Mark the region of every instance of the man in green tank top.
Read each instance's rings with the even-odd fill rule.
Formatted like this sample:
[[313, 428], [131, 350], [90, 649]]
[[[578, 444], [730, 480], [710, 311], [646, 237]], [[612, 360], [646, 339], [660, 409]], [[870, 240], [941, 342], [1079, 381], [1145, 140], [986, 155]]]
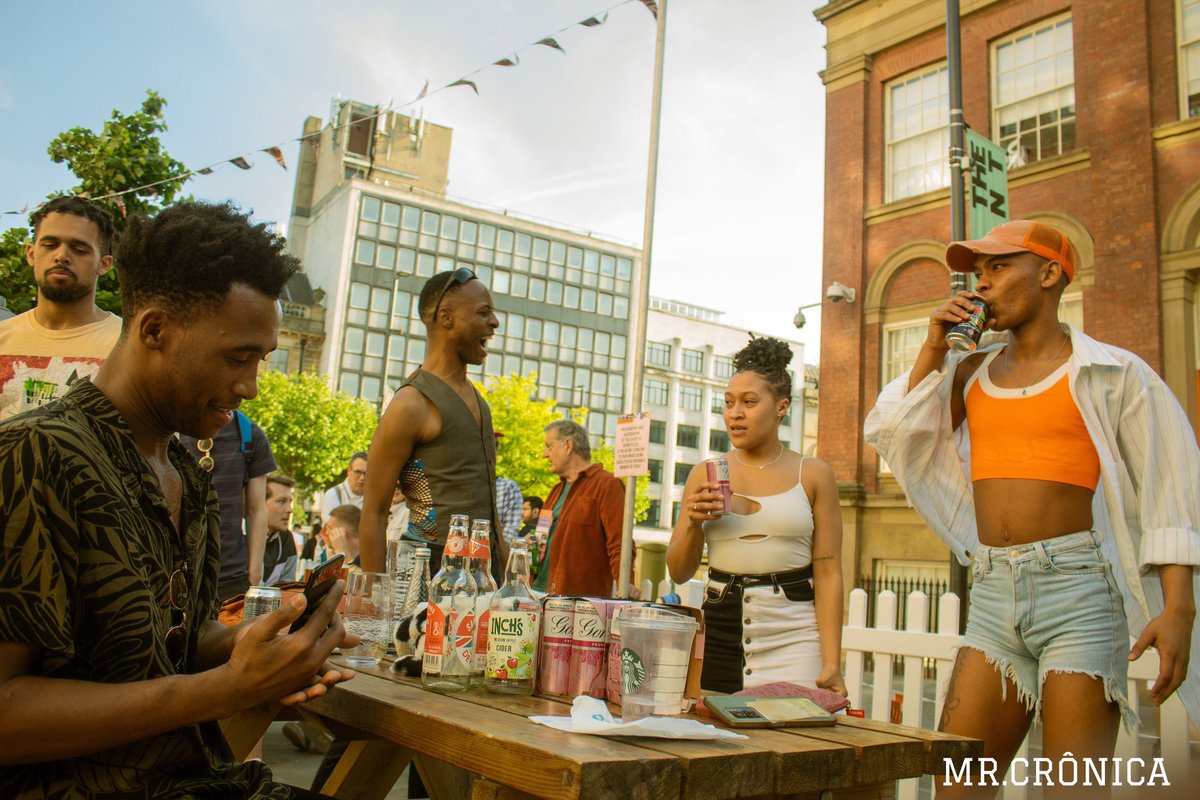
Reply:
[[462, 268], [430, 277], [420, 293], [419, 308], [429, 338], [422, 367], [404, 381], [383, 416], [371, 443], [361, 527], [361, 562], [366, 571], [384, 571], [386, 554], [386, 525], [393, 491], [399, 480], [409, 507], [411, 521], [402, 535], [431, 547], [431, 569], [436, 570], [447, 535], [450, 515], [459, 513], [492, 521], [494, 565], [504, 565], [507, 549], [499, 531], [495, 486], [495, 441], [489, 407], [467, 378], [467, 366], [482, 364], [487, 355], [486, 344], [499, 326], [489, 290], [470, 270]]

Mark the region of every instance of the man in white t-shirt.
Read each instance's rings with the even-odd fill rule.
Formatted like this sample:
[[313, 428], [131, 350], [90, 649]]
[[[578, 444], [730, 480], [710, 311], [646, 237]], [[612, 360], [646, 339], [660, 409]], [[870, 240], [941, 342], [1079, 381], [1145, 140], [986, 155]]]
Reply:
[[26, 258], [32, 269], [37, 287], [37, 305], [26, 312], [0, 322], [0, 420], [41, 405], [64, 393], [68, 384], [80, 377], [93, 377], [119, 338], [122, 319], [95, 306], [97, 279], [112, 267], [111, 247], [114, 228], [108, 213], [84, 198], [58, 197], [45, 204], [30, 217], [34, 238], [26, 247]]
[[321, 505], [321, 517], [323, 524], [329, 522], [331, 512], [340, 505], [352, 505], [361, 509], [363, 505], [363, 493], [366, 485], [367, 467], [367, 452], [358, 452], [353, 455], [346, 470], [346, 479], [325, 492]]

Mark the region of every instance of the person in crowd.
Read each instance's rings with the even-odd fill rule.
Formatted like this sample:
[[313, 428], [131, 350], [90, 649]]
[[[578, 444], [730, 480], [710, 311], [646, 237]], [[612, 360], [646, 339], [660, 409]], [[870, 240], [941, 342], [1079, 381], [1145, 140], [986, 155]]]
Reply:
[[405, 497], [401, 486], [398, 483], [394, 491], [389, 512], [386, 534], [388, 542], [400, 540], [408, 526], [410, 515]]
[[263, 583], [267, 585], [291, 582], [297, 580], [298, 549], [290, 527], [295, 480], [283, 474], [273, 474], [266, 477], [266, 500], [268, 533], [263, 560]]
[[72, 379], [94, 375], [115, 344], [121, 331], [121, 318], [99, 308], [94, 301], [98, 279], [112, 268], [113, 222], [106, 212], [85, 198], [59, 196], [42, 205], [29, 217], [34, 239], [26, 246], [26, 260], [32, 269], [37, 289], [37, 306], [23, 313], [0, 320], [0, 421], [35, 407], [63, 394]]
[[467, 377], [467, 366], [484, 363], [487, 342], [499, 325], [488, 288], [467, 268], [434, 274], [424, 285], [417, 304], [429, 338], [422, 366], [405, 380], [384, 413], [370, 446], [371, 473], [367, 481], [362, 532], [362, 560], [365, 571], [384, 571], [386, 558], [386, 530], [390, 499], [399, 480], [411, 514], [406, 536], [426, 543], [431, 551], [431, 571], [438, 569], [453, 513], [492, 521], [493, 572], [500, 574], [508, 552], [500, 531], [496, 494], [495, 444], [489, 406]]
[[274, 612], [228, 629], [216, 621], [220, 538], [217, 500], [204, 471], [172, 435], [177, 430], [201, 439], [217, 435], [239, 403], [256, 395], [258, 365], [276, 346], [280, 317], [278, 297], [299, 263], [284, 251], [284, 241], [228, 205], [184, 201], [148, 220], [133, 217], [118, 249], [124, 319], [122, 337], [94, 379], [80, 379], [60, 398], [0, 424], [0, 470], [7, 478], [0, 502], [3, 553], [36, 553], [36, 558], [7, 557], [0, 573], [0, 781], [0, 796], [7, 798], [211, 797], [302, 798], [312, 794], [272, 783], [270, 772], [261, 762], [235, 763], [216, 721], [271, 702], [292, 705], [317, 697], [353, 675], [326, 662], [333, 648], [358, 642], [345, 632], [336, 609], [344, 590], [340, 581], [297, 633], [287, 631], [303, 610], [303, 597], [289, 600]]
[[233, 409], [231, 421], [212, 438], [199, 439], [181, 433], [180, 440], [202, 464], [207, 457], [211, 463], [210, 475], [220, 504], [221, 548], [221, 570], [218, 583], [218, 594], [222, 602], [244, 593], [250, 585], [260, 583], [265, 575], [263, 560], [268, 530], [266, 499], [267, 476], [277, 468], [267, 437], [260, 427], [239, 410]]
[[841, 669], [841, 634], [843, 617], [842, 528], [838, 491], [832, 471], [825, 463], [785, 448], [778, 432], [790, 406], [792, 383], [788, 368], [793, 356], [790, 347], [778, 338], [756, 337], [733, 358], [734, 372], [725, 390], [723, 418], [733, 448], [727, 455], [733, 512], [722, 513], [723, 501], [717, 484], [709, 481], [705, 463], [694, 466], [685, 483], [683, 504], [666, 553], [671, 579], [682, 584], [696, 574], [706, 542], [709, 560], [708, 581], [703, 607], [706, 629], [702, 688], [727, 693], [779, 681], [820, 687], [846, 695]]
[[519, 535], [523, 537], [527, 537], [535, 531], [536, 527], [537, 521], [543, 507], [543, 502], [542, 498], [531, 495], [527, 495], [523, 497], [523, 502], [521, 514], [521, 524]]
[[543, 593], [610, 597], [619, 575], [624, 511], [624, 485], [601, 465], [591, 463], [591, 449], [587, 431], [575, 421], [563, 419], [552, 422], [545, 430], [545, 449], [543, 454], [560, 481], [549, 493], [545, 504], [553, 509], [552, 523], [540, 558], [534, 588]]
[[319, 519], [311, 526], [310, 533], [301, 548], [300, 556], [302, 560], [313, 561], [320, 563], [326, 559], [320, 557], [319, 551], [323, 546], [322, 524]]
[[368, 453], [358, 452], [352, 455], [345, 471], [345, 479], [324, 493], [321, 506], [321, 516], [322, 522], [328, 522], [332, 510], [342, 505], [354, 505], [361, 509], [364, 501], [364, 491], [367, 479]]
[[346, 504], [335, 508], [330, 512], [329, 520], [322, 529], [328, 551], [327, 558], [338, 554], [345, 555], [345, 566], [360, 566], [360, 528], [362, 512], [358, 505]]
[[[975, 274], [975, 292], [961, 292], [932, 312], [927, 335], [912, 370], [886, 386], [866, 421], [866, 438], [887, 462], [912, 505], [973, 574], [967, 628], [947, 691], [939, 728], [984, 741], [984, 756], [996, 759], [1003, 776], [1034, 718], [1042, 718], [1043, 756], [1055, 760], [1111, 757], [1121, 720], [1135, 726], [1137, 717], [1126, 694], [1128, 663], [1151, 646], [1157, 649], [1161, 669], [1149, 692], [1157, 705], [1178, 689], [1193, 719], [1200, 719], [1199, 659], [1195, 608], [1200, 589], [1200, 451], [1188, 419], [1168, 387], [1140, 358], [1058, 322], [1060, 298], [1079, 267], [1078, 250], [1061, 230], [1043, 221], [1018, 220], [1000, 225], [978, 240], [950, 243], [945, 255], [949, 268]], [[967, 318], [977, 297], [988, 303], [986, 327], [1008, 335], [974, 352], [950, 353], [945, 336]], [[961, 784], [942, 787], [948, 797], [973, 791]]]

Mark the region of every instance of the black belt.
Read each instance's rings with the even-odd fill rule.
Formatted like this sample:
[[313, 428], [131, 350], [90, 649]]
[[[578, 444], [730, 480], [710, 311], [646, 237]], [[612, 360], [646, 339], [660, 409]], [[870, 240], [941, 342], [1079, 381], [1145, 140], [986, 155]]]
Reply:
[[707, 570], [710, 578], [730, 585], [746, 587], [769, 585], [777, 588], [782, 585], [788, 585], [812, 580], [813, 575], [812, 564], [803, 568], [784, 572], [750, 575], [745, 575], [730, 573], [711, 567]]

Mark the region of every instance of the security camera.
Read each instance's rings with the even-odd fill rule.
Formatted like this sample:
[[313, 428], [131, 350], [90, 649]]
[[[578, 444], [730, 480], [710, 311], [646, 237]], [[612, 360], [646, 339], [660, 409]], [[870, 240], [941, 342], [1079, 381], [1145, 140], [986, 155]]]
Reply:
[[826, 291], [826, 296], [831, 302], [836, 303], [843, 301], [850, 303], [854, 302], [856, 294], [854, 289], [846, 286], [839, 282], [835, 281], [829, 285]]
[[793, 319], [793, 325], [798, 329], [802, 329], [805, 325], [807, 320], [802, 310], [798, 310]]

